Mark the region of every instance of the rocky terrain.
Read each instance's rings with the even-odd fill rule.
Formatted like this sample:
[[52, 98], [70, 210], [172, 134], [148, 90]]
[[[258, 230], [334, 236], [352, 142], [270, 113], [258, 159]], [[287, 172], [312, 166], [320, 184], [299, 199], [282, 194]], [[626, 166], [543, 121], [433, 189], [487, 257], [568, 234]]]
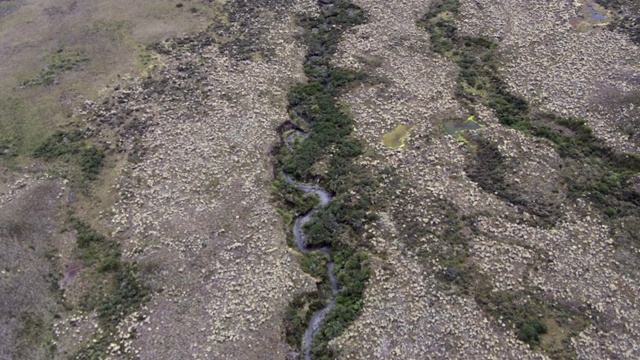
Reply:
[[[380, 59], [374, 72], [389, 81], [379, 88], [357, 88], [345, 97], [358, 123], [357, 130], [411, 186], [398, 192], [396, 216], [404, 217], [408, 211], [427, 227], [447, 220], [438, 216], [439, 198], [452, 202], [460, 213], [474, 218], [475, 233], [468, 240], [468, 262], [490, 278], [495, 291], [518, 292], [522, 290], [537, 292], [552, 302], [591, 309], [584, 312], [593, 321], [568, 343], [577, 358], [637, 357], [638, 330], [633, 327], [638, 315], [635, 297], [638, 275], [633, 265], [638, 254], [637, 245], [615, 244], [611, 230], [588, 202], [556, 198], [564, 217], [550, 229], [527, 226], [514, 206], [481, 189], [466, 176], [465, 161], [469, 146], [443, 134], [440, 125], [444, 119], [467, 117], [455, 100], [451, 71], [453, 65], [424, 49], [425, 35], [415, 24], [430, 2], [397, 2], [390, 4], [360, 2], [372, 15], [372, 20], [343, 42], [341, 64], [363, 69], [370, 58]], [[499, 39], [506, 79], [512, 88], [539, 103], [543, 110], [585, 118], [599, 136], [618, 149], [636, 152], [634, 143], [615, 130], [615, 120], [637, 127], [637, 118], [628, 111], [610, 108], [620, 103], [607, 102], [607, 112], [588, 111], [604, 97], [638, 91], [632, 74], [637, 73], [637, 48], [621, 35], [603, 31], [577, 32], [569, 23], [574, 4], [505, 2], [462, 2], [461, 32]], [[500, 321], [494, 322], [474, 301], [449, 290], [436, 280], [443, 264], [439, 256], [423, 259], [387, 237], [376, 243], [390, 254], [386, 262], [380, 262], [368, 290], [364, 313], [349, 332], [334, 342], [348, 358], [465, 358], [515, 358], [546, 357], [514, 342], [516, 334]], [[494, 114], [480, 107], [477, 118], [486, 127], [475, 131], [495, 143], [507, 160], [518, 165], [507, 179], [536, 196], [548, 196], [559, 183], [558, 155], [548, 144], [500, 126]], [[405, 150], [385, 149], [379, 137], [401, 122], [413, 127]], [[418, 240], [420, 252], [430, 252], [444, 239], [431, 236]], [[406, 221], [395, 219], [392, 206], [390, 222], [396, 224], [385, 232], [400, 237]], [[564, 336], [550, 331], [546, 341], [552, 342]], [[555, 60], [545, 60], [545, 53]], [[603, 92], [604, 81], [609, 91]], [[563, 40], [552, 41], [554, 35]], [[627, 75], [617, 77], [612, 72]]]
[[[65, 116], [56, 115], [55, 126], [19, 127], [31, 145], [18, 145], [1, 126], [0, 140], [0, 259], [0, 359], [303, 359], [300, 339], [313, 312], [327, 304], [326, 261], [336, 262], [338, 306], [328, 316], [311, 353], [319, 359], [631, 359], [640, 357], [640, 270], [640, 178], [637, 165], [640, 148], [640, 51], [629, 28], [620, 25], [632, 8], [600, 2], [499, 0], [394, 1], [228, 0], [161, 5], [190, 12], [209, 24], [145, 37], [143, 56], [157, 64], [131, 77], [113, 78], [110, 87], [68, 100]], [[338, 96], [330, 105], [352, 131], [316, 153], [312, 164], [295, 175], [331, 191], [341, 210], [324, 211], [308, 232], [313, 245], [330, 243], [333, 254], [314, 256], [300, 252], [292, 236], [293, 219], [315, 200], [284, 188], [279, 180], [282, 166], [294, 168], [283, 144], [291, 130], [308, 131], [328, 107], [323, 95]], [[500, 101], [526, 102], [516, 115], [530, 120], [526, 127], [505, 123]], [[471, 117], [483, 127], [450, 135], [442, 128], [445, 121], [461, 122]], [[68, 76], [56, 73], [56, 83], [29, 85], [28, 92], [63, 91]], [[12, 21], [26, 8], [8, 1], [0, 22]], [[435, 32], [449, 26], [452, 48], [440, 47]], [[383, 136], [397, 129], [405, 132], [397, 146], [384, 145]], [[323, 83], [304, 100], [296, 100], [306, 83]], [[88, 77], [82, 64], [65, 70], [71, 77]], [[470, 94], [464, 82], [475, 75], [479, 84]], [[362, 279], [363, 292], [354, 290], [351, 277]], [[306, 137], [298, 136], [292, 148], [304, 149]], [[333, 240], [315, 238], [328, 228]], [[491, 87], [504, 85], [497, 100]]]

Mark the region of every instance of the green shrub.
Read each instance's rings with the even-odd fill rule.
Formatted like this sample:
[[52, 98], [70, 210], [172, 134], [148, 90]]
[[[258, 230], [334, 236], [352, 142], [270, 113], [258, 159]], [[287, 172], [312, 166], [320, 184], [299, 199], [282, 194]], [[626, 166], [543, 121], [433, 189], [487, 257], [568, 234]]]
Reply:
[[92, 145], [87, 147], [82, 140], [86, 137], [83, 132], [78, 130], [66, 132], [58, 130], [34, 151], [34, 157], [38, 158], [42, 158], [47, 161], [51, 161], [60, 158], [66, 159], [68, 161], [76, 161], [79, 165], [85, 179], [90, 180], [96, 179], [102, 169], [105, 157], [105, 151]]
[[86, 223], [81, 220], [75, 219], [71, 219], [74, 223], [74, 227], [77, 232], [77, 243], [79, 248], [83, 249], [88, 247], [95, 243], [100, 243], [106, 241], [105, 237], [94, 230]]
[[518, 339], [528, 344], [532, 347], [539, 344], [539, 335], [547, 333], [547, 325], [537, 318], [522, 324], [519, 330], [518, 335]]
[[65, 132], [58, 130], [34, 151], [34, 157], [38, 158], [42, 158], [49, 161], [64, 155], [74, 154], [78, 153], [80, 147], [79, 143], [83, 138], [82, 132], [77, 130], [69, 132]]
[[136, 275], [135, 267], [131, 265], [126, 265], [116, 274], [114, 290], [108, 296], [104, 297], [97, 307], [98, 317], [103, 324], [114, 326], [116, 325], [129, 314], [141, 306], [148, 298], [150, 294], [149, 288], [140, 282]]
[[81, 150], [79, 156], [80, 168], [83, 173], [88, 180], [94, 180], [99, 175], [100, 171], [103, 166], [103, 162], [105, 157], [104, 151], [92, 146]]
[[98, 268], [98, 271], [102, 273], [109, 272], [115, 272], [121, 269], [122, 264], [120, 260], [117, 256], [111, 255], [103, 259], [100, 264]]

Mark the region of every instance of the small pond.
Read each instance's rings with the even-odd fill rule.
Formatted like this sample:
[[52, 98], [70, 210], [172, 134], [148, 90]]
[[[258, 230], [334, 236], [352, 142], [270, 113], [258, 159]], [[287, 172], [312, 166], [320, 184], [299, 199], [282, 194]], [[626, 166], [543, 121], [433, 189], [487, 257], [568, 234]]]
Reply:
[[470, 116], [465, 122], [454, 122], [452, 121], [443, 123], [443, 127], [446, 132], [451, 135], [454, 135], [459, 132], [466, 130], [475, 130], [483, 127], [473, 120], [474, 116]]
[[588, 8], [591, 13], [590, 19], [601, 21], [606, 21], [607, 19], [606, 15], [598, 12], [593, 6], [588, 6]]

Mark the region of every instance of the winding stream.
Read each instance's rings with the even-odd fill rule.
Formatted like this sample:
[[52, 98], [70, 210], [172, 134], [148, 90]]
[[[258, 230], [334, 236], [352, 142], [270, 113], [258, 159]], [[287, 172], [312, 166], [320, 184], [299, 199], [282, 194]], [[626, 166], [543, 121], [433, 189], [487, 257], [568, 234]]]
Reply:
[[[320, 205], [303, 215], [296, 217], [294, 225], [294, 235], [298, 249], [303, 253], [307, 253], [315, 251], [321, 252], [326, 254], [330, 254], [330, 248], [327, 246], [319, 248], [311, 248], [305, 245], [304, 239], [305, 235], [302, 229], [305, 223], [309, 221], [317, 210], [325, 206], [331, 199], [331, 194], [325, 190], [317, 186], [299, 183], [293, 180], [287, 173], [283, 171], [283, 175], [286, 181], [300, 189], [306, 193], [314, 193], [320, 198]], [[333, 273], [333, 269], [334, 263], [330, 261], [327, 269], [333, 293], [333, 297], [327, 306], [319, 310], [313, 315], [305, 332], [302, 347], [304, 350], [306, 360], [311, 360], [311, 341], [315, 333], [319, 330], [326, 315], [333, 307], [335, 303], [335, 297], [338, 292], [338, 284]], [[295, 132], [286, 137], [286, 144], [291, 150], [290, 139]], [[307, 133], [298, 132], [305, 136]]]
[[[336, 49], [336, 42], [345, 30], [364, 20], [363, 15], [357, 11], [359, 8], [349, 2], [339, 2], [328, 0], [318, 0], [317, 2], [320, 12], [317, 17], [308, 19], [308, 23], [306, 39], [310, 48], [307, 54], [304, 66], [309, 81], [316, 83], [322, 86], [324, 94], [335, 96], [335, 89], [344, 85], [345, 79], [339, 76], [337, 80], [333, 78], [329, 70], [331, 66], [328, 56]], [[304, 224], [310, 221], [316, 212], [323, 208], [331, 201], [332, 197], [329, 192], [315, 185], [300, 183], [294, 180], [283, 169], [282, 173], [287, 182], [308, 194], [317, 194], [321, 203], [313, 209], [295, 219], [293, 232], [298, 249], [304, 254], [315, 252], [330, 254], [331, 250], [329, 246], [306, 246], [303, 228]], [[311, 341], [321, 327], [327, 315], [334, 306], [339, 292], [338, 283], [333, 273], [334, 263], [330, 260], [327, 265], [327, 270], [332, 290], [332, 296], [327, 305], [313, 314], [304, 334], [301, 346], [304, 352], [304, 360], [311, 360]], [[284, 137], [284, 142], [290, 151], [294, 152], [293, 140], [296, 135], [307, 137], [310, 133], [298, 128]], [[309, 125], [309, 131], [314, 131], [310, 120], [303, 115], [299, 114], [293, 105], [296, 117]]]

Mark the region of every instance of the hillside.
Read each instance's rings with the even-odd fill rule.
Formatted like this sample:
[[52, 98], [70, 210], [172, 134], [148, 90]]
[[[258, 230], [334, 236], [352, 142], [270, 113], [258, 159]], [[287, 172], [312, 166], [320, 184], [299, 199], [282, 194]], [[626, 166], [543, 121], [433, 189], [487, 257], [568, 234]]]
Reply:
[[114, 0], [84, 1], [21, 0], [0, 2], [0, 85], [0, 359], [419, 359], [628, 359], [640, 357], [640, 270], [640, 57], [637, 3], [629, 1], [409, 0], [229, 0], [147, 1], [142, 5]]

